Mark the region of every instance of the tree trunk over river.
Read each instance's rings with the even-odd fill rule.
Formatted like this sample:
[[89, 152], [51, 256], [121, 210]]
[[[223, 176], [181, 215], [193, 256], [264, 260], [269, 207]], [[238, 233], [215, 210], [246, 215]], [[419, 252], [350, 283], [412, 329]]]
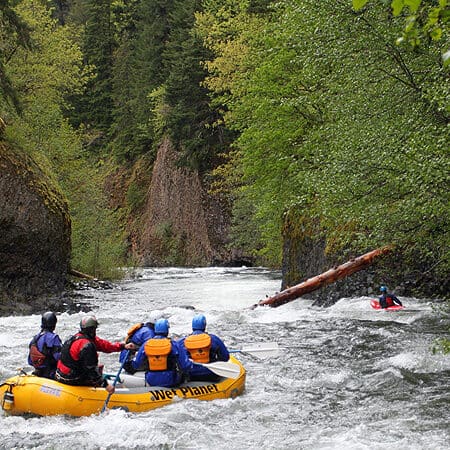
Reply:
[[279, 306], [294, 300], [304, 294], [306, 294], [350, 275], [366, 267], [372, 263], [374, 259], [391, 251], [391, 247], [384, 247], [372, 251], [351, 260], [339, 266], [333, 268], [317, 276], [311, 278], [297, 285], [284, 290], [283, 291], [265, 299], [259, 301], [254, 307], [268, 305], [274, 307]]

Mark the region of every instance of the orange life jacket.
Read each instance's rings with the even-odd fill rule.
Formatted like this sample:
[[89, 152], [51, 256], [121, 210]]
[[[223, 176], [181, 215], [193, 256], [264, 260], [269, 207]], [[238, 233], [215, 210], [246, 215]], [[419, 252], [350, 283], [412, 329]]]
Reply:
[[151, 371], [161, 371], [168, 370], [169, 366], [168, 362], [168, 358], [172, 348], [171, 340], [169, 338], [157, 339], [153, 338], [146, 341], [144, 349], [148, 359], [149, 369]]
[[184, 342], [185, 346], [189, 353], [191, 358], [195, 362], [206, 364], [210, 362], [211, 337], [206, 333], [196, 334], [186, 337]]
[[137, 331], [144, 326], [144, 323], [138, 323], [130, 327], [130, 328], [127, 332], [127, 337], [125, 341], [125, 343], [130, 343], [133, 336], [136, 332]]

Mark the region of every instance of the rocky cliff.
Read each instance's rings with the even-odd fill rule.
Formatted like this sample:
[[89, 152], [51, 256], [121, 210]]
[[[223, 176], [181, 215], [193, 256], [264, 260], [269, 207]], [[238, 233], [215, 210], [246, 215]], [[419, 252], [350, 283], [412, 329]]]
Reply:
[[25, 312], [33, 310], [33, 302], [43, 296], [59, 293], [63, 291], [68, 270], [70, 254], [70, 238], [71, 226], [67, 203], [60, 192], [49, 178], [31, 158], [19, 149], [13, 147], [0, 137], [0, 312]]
[[154, 266], [163, 265], [178, 265], [201, 266], [229, 262], [231, 257], [226, 247], [229, 224], [229, 212], [226, 205], [219, 200], [208, 195], [208, 186], [196, 171], [177, 165], [178, 156], [167, 138], [161, 144], [153, 167], [150, 185], [147, 192], [141, 224], [141, 231], [135, 251], [142, 264]]

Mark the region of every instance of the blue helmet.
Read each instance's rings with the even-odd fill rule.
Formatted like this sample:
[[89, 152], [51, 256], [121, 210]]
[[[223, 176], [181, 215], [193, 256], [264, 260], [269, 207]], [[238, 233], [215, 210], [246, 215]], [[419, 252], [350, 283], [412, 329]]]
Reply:
[[383, 286], [380, 287], [380, 292], [387, 292], [387, 287], [383, 285]]
[[169, 321], [166, 319], [158, 319], [155, 323], [154, 330], [156, 335], [162, 335], [167, 336], [169, 332]]
[[192, 320], [192, 330], [194, 331], [198, 330], [203, 331], [206, 329], [206, 319], [204, 315], [202, 314], [197, 314]]

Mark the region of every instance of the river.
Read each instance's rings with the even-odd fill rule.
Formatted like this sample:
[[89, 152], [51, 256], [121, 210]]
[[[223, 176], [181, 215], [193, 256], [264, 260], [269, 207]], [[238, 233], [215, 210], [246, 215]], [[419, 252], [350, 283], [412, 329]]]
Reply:
[[[191, 319], [196, 312], [206, 313], [209, 331], [221, 336], [231, 350], [262, 342], [277, 342], [283, 349], [278, 357], [264, 360], [237, 354], [247, 369], [246, 392], [238, 398], [205, 402], [194, 400], [181, 400], [166, 407], [140, 414], [132, 414], [116, 410], [89, 417], [12, 417], [0, 416], [0, 449], [215, 449], [305, 449], [448, 450], [450, 446], [450, 356], [433, 355], [430, 349], [435, 338], [446, 336], [449, 323], [436, 315], [428, 299], [402, 298], [407, 309], [399, 312], [376, 311], [370, 308], [368, 297], [342, 299], [330, 308], [313, 307], [311, 301], [299, 299], [277, 308], [249, 308], [257, 301], [280, 290], [280, 273], [258, 268], [147, 269], [140, 270], [138, 277], [124, 281], [112, 289], [82, 291], [82, 300], [90, 303], [100, 323], [97, 335], [108, 340], [123, 340], [129, 326], [145, 320], [149, 311], [158, 310], [171, 321], [171, 333], [181, 335], [189, 332]], [[0, 374], [1, 381], [15, 374], [18, 367], [29, 368], [26, 363], [29, 339], [39, 331], [40, 315], [0, 317], [0, 352], [3, 362]], [[82, 314], [61, 313], [58, 317], [57, 331], [63, 340], [75, 332]], [[111, 373], [118, 369], [118, 354], [100, 354], [100, 360]]]

